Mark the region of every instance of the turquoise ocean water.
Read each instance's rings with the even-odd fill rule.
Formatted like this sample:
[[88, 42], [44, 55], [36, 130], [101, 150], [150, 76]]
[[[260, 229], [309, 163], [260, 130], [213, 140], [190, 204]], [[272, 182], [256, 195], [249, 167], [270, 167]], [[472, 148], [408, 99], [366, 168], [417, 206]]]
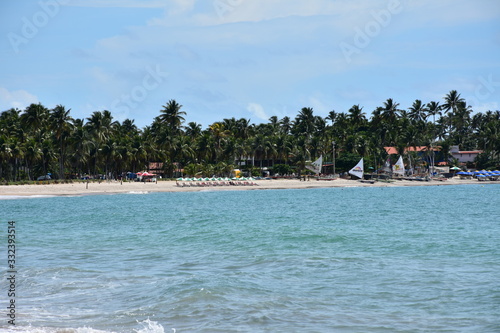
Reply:
[[[0, 200], [1, 236], [0, 331], [6, 332], [347, 332], [500, 332], [500, 185], [464, 185], [449, 186], [374, 188], [338, 188], [295, 190], [224, 191], [219, 192], [126, 194]], [[8, 325], [7, 223], [10, 219], [16, 222], [16, 327]]]

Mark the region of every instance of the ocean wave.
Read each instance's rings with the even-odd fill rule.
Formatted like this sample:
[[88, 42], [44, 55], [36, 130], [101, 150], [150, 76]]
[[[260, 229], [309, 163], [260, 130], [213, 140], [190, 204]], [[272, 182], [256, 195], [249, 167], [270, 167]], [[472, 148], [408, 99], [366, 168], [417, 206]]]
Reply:
[[11, 200], [24, 199], [43, 198], [47, 198], [56, 197], [56, 195], [0, 195], [0, 200]]
[[[76, 328], [66, 328], [44, 327], [35, 327], [31, 326], [17, 326], [10, 328], [4, 331], [2, 328], [1, 332], [10, 333], [122, 333], [119, 331], [101, 330], [90, 327], [85, 326]], [[132, 332], [141, 333], [166, 333], [162, 325], [155, 321], [149, 319], [142, 321], [137, 321], [139, 327], [136, 328], [130, 331]], [[172, 332], [175, 333], [176, 329], [172, 327]], [[130, 332], [128, 331], [122, 331], [125, 332]]]

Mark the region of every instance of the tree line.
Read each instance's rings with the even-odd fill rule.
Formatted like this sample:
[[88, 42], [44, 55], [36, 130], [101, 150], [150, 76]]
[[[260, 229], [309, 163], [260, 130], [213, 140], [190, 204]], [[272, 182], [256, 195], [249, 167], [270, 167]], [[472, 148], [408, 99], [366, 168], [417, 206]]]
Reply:
[[474, 113], [472, 107], [453, 89], [440, 102], [415, 100], [409, 108], [403, 110], [398, 103], [390, 98], [374, 110], [369, 117], [360, 105], [354, 105], [345, 112], [330, 111], [327, 117], [316, 116], [310, 107], [301, 108], [295, 118], [272, 116], [266, 123], [254, 124], [248, 119], [227, 118], [213, 123], [204, 129], [201, 124], [185, 121], [186, 113], [177, 101], [171, 99], [161, 109], [150, 125], [140, 129], [134, 124], [134, 120], [114, 121], [111, 111], [96, 111], [84, 119], [75, 119], [70, 114], [71, 110], [59, 104], [51, 110], [40, 104], [31, 104], [24, 110], [10, 109], [0, 113], [0, 179], [7, 181], [32, 180], [49, 172], [60, 179], [91, 175], [110, 175], [115, 178], [129, 171], [135, 172], [148, 169], [151, 162], [159, 162], [163, 176], [172, 177], [182, 169], [186, 175], [228, 175], [238, 164], [251, 171], [265, 167], [301, 172], [307, 163], [322, 155], [328, 160], [333, 160], [334, 151], [338, 171], [347, 171], [360, 156], [373, 168], [378, 168], [388, 156], [384, 148], [391, 145], [418, 165], [420, 156], [410, 156], [405, 147], [440, 147], [442, 160], [449, 161], [451, 145], [459, 145], [462, 150], [483, 150], [475, 163], [482, 168], [497, 168], [500, 164], [500, 111], [489, 111], [485, 113]]

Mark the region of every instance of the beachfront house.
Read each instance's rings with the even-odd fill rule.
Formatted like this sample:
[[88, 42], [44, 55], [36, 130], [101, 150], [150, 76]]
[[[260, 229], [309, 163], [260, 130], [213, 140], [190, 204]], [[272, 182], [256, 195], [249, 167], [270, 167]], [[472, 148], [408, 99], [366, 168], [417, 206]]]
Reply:
[[465, 151], [461, 151], [459, 150], [459, 146], [455, 146], [451, 146], [450, 148], [450, 152], [453, 157], [453, 158], [457, 159], [459, 163], [467, 164], [468, 163], [473, 163], [475, 159], [478, 155], [482, 153], [482, 151], [478, 150]]

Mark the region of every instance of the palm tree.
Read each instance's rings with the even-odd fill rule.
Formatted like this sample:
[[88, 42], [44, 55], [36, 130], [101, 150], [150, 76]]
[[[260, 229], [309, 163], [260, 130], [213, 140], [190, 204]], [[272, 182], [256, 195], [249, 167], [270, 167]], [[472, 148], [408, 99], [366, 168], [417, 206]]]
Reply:
[[348, 111], [348, 113], [347, 118], [350, 124], [351, 129], [355, 131], [358, 131], [361, 127], [365, 125], [366, 121], [365, 113], [362, 111], [364, 107], [359, 107], [359, 103], [358, 105], [353, 105]]
[[202, 170], [202, 166], [199, 164], [192, 163], [187, 165], [184, 168], [184, 174], [188, 176], [194, 177], [198, 175]]
[[12, 147], [11, 148], [13, 140], [22, 142], [25, 141], [25, 132], [22, 128], [19, 115], [20, 111], [16, 109], [11, 109], [1, 113], [0, 116], [0, 177], [8, 181], [12, 179], [12, 167], [11, 163], [14, 153]]
[[187, 136], [194, 140], [195, 139], [200, 136], [202, 131], [201, 126], [202, 125], [195, 123], [197, 122], [189, 122], [187, 126], [186, 127], [185, 132], [186, 136]]
[[87, 118], [88, 121], [86, 125], [93, 143], [94, 161], [94, 175], [98, 175], [97, 169], [98, 159], [101, 154], [102, 144], [107, 141], [111, 133], [113, 124], [112, 119], [113, 117], [109, 111], [106, 110], [102, 112], [96, 111], [92, 113], [91, 117]]
[[26, 163], [28, 177], [29, 181], [33, 179], [33, 166], [37, 164], [41, 159], [41, 149], [38, 141], [31, 137], [24, 143], [24, 156]]
[[432, 101], [426, 105], [427, 110], [429, 115], [432, 115], [433, 117], [433, 123], [435, 123], [435, 116], [438, 115], [439, 115], [440, 117], [441, 113], [442, 106], [439, 105], [439, 102]]
[[333, 125], [334, 124], [336, 120], [337, 114], [335, 110], [331, 110], [333, 111], [330, 111], [328, 115], [328, 116], [324, 119], [329, 120], [332, 122], [332, 127]]
[[48, 109], [39, 103], [40, 104], [32, 104], [26, 108], [20, 119], [21, 120], [21, 124], [26, 131], [33, 134], [33, 135], [42, 133], [46, 131], [47, 127], [49, 113]]
[[183, 116], [187, 113], [181, 110], [183, 106], [179, 104], [174, 100], [169, 100], [167, 104], [162, 107], [164, 108], [160, 111], [161, 113], [159, 117], [158, 115], [158, 119], [162, 124], [166, 124], [173, 134], [177, 134], [180, 130], [181, 126], [185, 120]]
[[73, 119], [70, 115], [70, 109], [66, 110], [64, 106], [58, 104], [55, 108], [50, 111], [50, 117], [49, 115], [50, 124], [49, 128], [51, 128], [54, 134], [59, 146], [59, 177], [63, 179], [65, 178], [64, 173], [64, 166], [66, 150], [67, 140], [71, 132], [73, 125]]
[[84, 119], [75, 119], [73, 129], [69, 137], [67, 138], [68, 142], [68, 147], [71, 165], [75, 173], [79, 174], [86, 173], [90, 173], [90, 170], [84, 170], [84, 165], [87, 165], [89, 160], [92, 143], [91, 140], [90, 135], [87, 129], [84, 125]]
[[292, 127], [292, 123], [290, 119], [290, 117], [286, 116], [280, 120], [280, 123], [281, 133], [286, 135], [290, 134], [291, 129]]
[[394, 121], [398, 116], [400, 112], [401, 111], [397, 108], [399, 107], [399, 103], [394, 102], [392, 98], [388, 98], [384, 103], [384, 105], [381, 110], [382, 112], [381, 114], [384, 119], [388, 121]]
[[274, 135], [278, 133], [280, 129], [280, 125], [279, 120], [277, 116], [271, 116], [269, 119], [269, 123], [270, 135]]
[[460, 93], [459, 95], [456, 90], [452, 90], [445, 97], [444, 96], [445, 104], [443, 104], [443, 109], [448, 112], [451, 110], [451, 112], [456, 113], [458, 110], [460, 104], [465, 102], [465, 100], [464, 99], [460, 97]]
[[[128, 136], [132, 136], [136, 134], [138, 131], [138, 129], [136, 125], [134, 124], [135, 120], [131, 119], [125, 119], [122, 123], [120, 127], [121, 127], [121, 130], [122, 134], [127, 134]], [[119, 125], [118, 123], [115, 125]]]
[[286, 164], [288, 164], [289, 157], [291, 153], [293, 145], [291, 136], [282, 134], [280, 134], [273, 137], [273, 144], [275, 145], [277, 153], [277, 159], [282, 161]]
[[426, 112], [428, 111], [426, 107], [422, 102], [423, 101], [416, 99], [413, 103], [409, 109], [408, 118], [414, 122], [422, 122], [426, 120], [427, 116]]
[[209, 130], [213, 137], [214, 145], [215, 143], [214, 150], [215, 153], [214, 160], [216, 162], [220, 161], [221, 157], [222, 149], [223, 142], [225, 139], [230, 133], [229, 131], [225, 129], [224, 124], [221, 122], [216, 122], [209, 126]]
[[296, 133], [296, 134], [305, 136], [309, 139], [314, 131], [314, 120], [313, 109], [309, 107], [303, 107], [299, 112], [299, 113], [296, 117], [293, 125], [292, 132]]
[[236, 137], [245, 140], [249, 138], [252, 134], [254, 127], [250, 122], [250, 119], [240, 118], [237, 122], [237, 133]]
[[[467, 105], [465, 101], [458, 104], [456, 111], [450, 115], [451, 124], [454, 128], [453, 143], [463, 146], [468, 144], [468, 139], [471, 134], [471, 121], [470, 114], [472, 113], [472, 109], [470, 105]], [[465, 147], [467, 150], [473, 147]]]
[[499, 144], [500, 111], [472, 114], [472, 110], [455, 90], [445, 96], [443, 107], [437, 101], [424, 104], [418, 99], [405, 111], [398, 109], [399, 104], [389, 99], [373, 111], [369, 120], [359, 105], [354, 105], [345, 113], [330, 112], [327, 117], [315, 116], [312, 108], [302, 108], [292, 122], [288, 116], [280, 120], [275, 115], [266, 123], [255, 125], [248, 119], [227, 118], [216, 122], [203, 131], [201, 125], [193, 122], [183, 127], [185, 113], [177, 102], [170, 100], [150, 125], [139, 130], [132, 119], [127, 119], [121, 123], [114, 122], [110, 111], [95, 112], [85, 119], [71, 119], [70, 110], [61, 105], [49, 110], [39, 104], [32, 104], [23, 111], [12, 109], [0, 113], [0, 178], [7, 180], [27, 178], [31, 179], [35, 174], [57, 169], [60, 177], [68, 173], [93, 172], [97, 174], [101, 171], [116, 173], [144, 169], [149, 161], [163, 161], [166, 173], [171, 173], [176, 166], [204, 163], [209, 167], [204, 171], [221, 173], [224, 166], [229, 168], [237, 160], [259, 159], [263, 165], [265, 158], [273, 165], [276, 159], [281, 163], [295, 164], [301, 169], [307, 159], [332, 153], [332, 141], [336, 141], [336, 153], [343, 156], [358, 154], [376, 160], [385, 158], [382, 146], [395, 146], [402, 150], [410, 146], [425, 145], [431, 152], [434, 145], [441, 145], [445, 154], [451, 146], [459, 144], [468, 149], [484, 149], [483, 159], [498, 159], [500, 149]]

